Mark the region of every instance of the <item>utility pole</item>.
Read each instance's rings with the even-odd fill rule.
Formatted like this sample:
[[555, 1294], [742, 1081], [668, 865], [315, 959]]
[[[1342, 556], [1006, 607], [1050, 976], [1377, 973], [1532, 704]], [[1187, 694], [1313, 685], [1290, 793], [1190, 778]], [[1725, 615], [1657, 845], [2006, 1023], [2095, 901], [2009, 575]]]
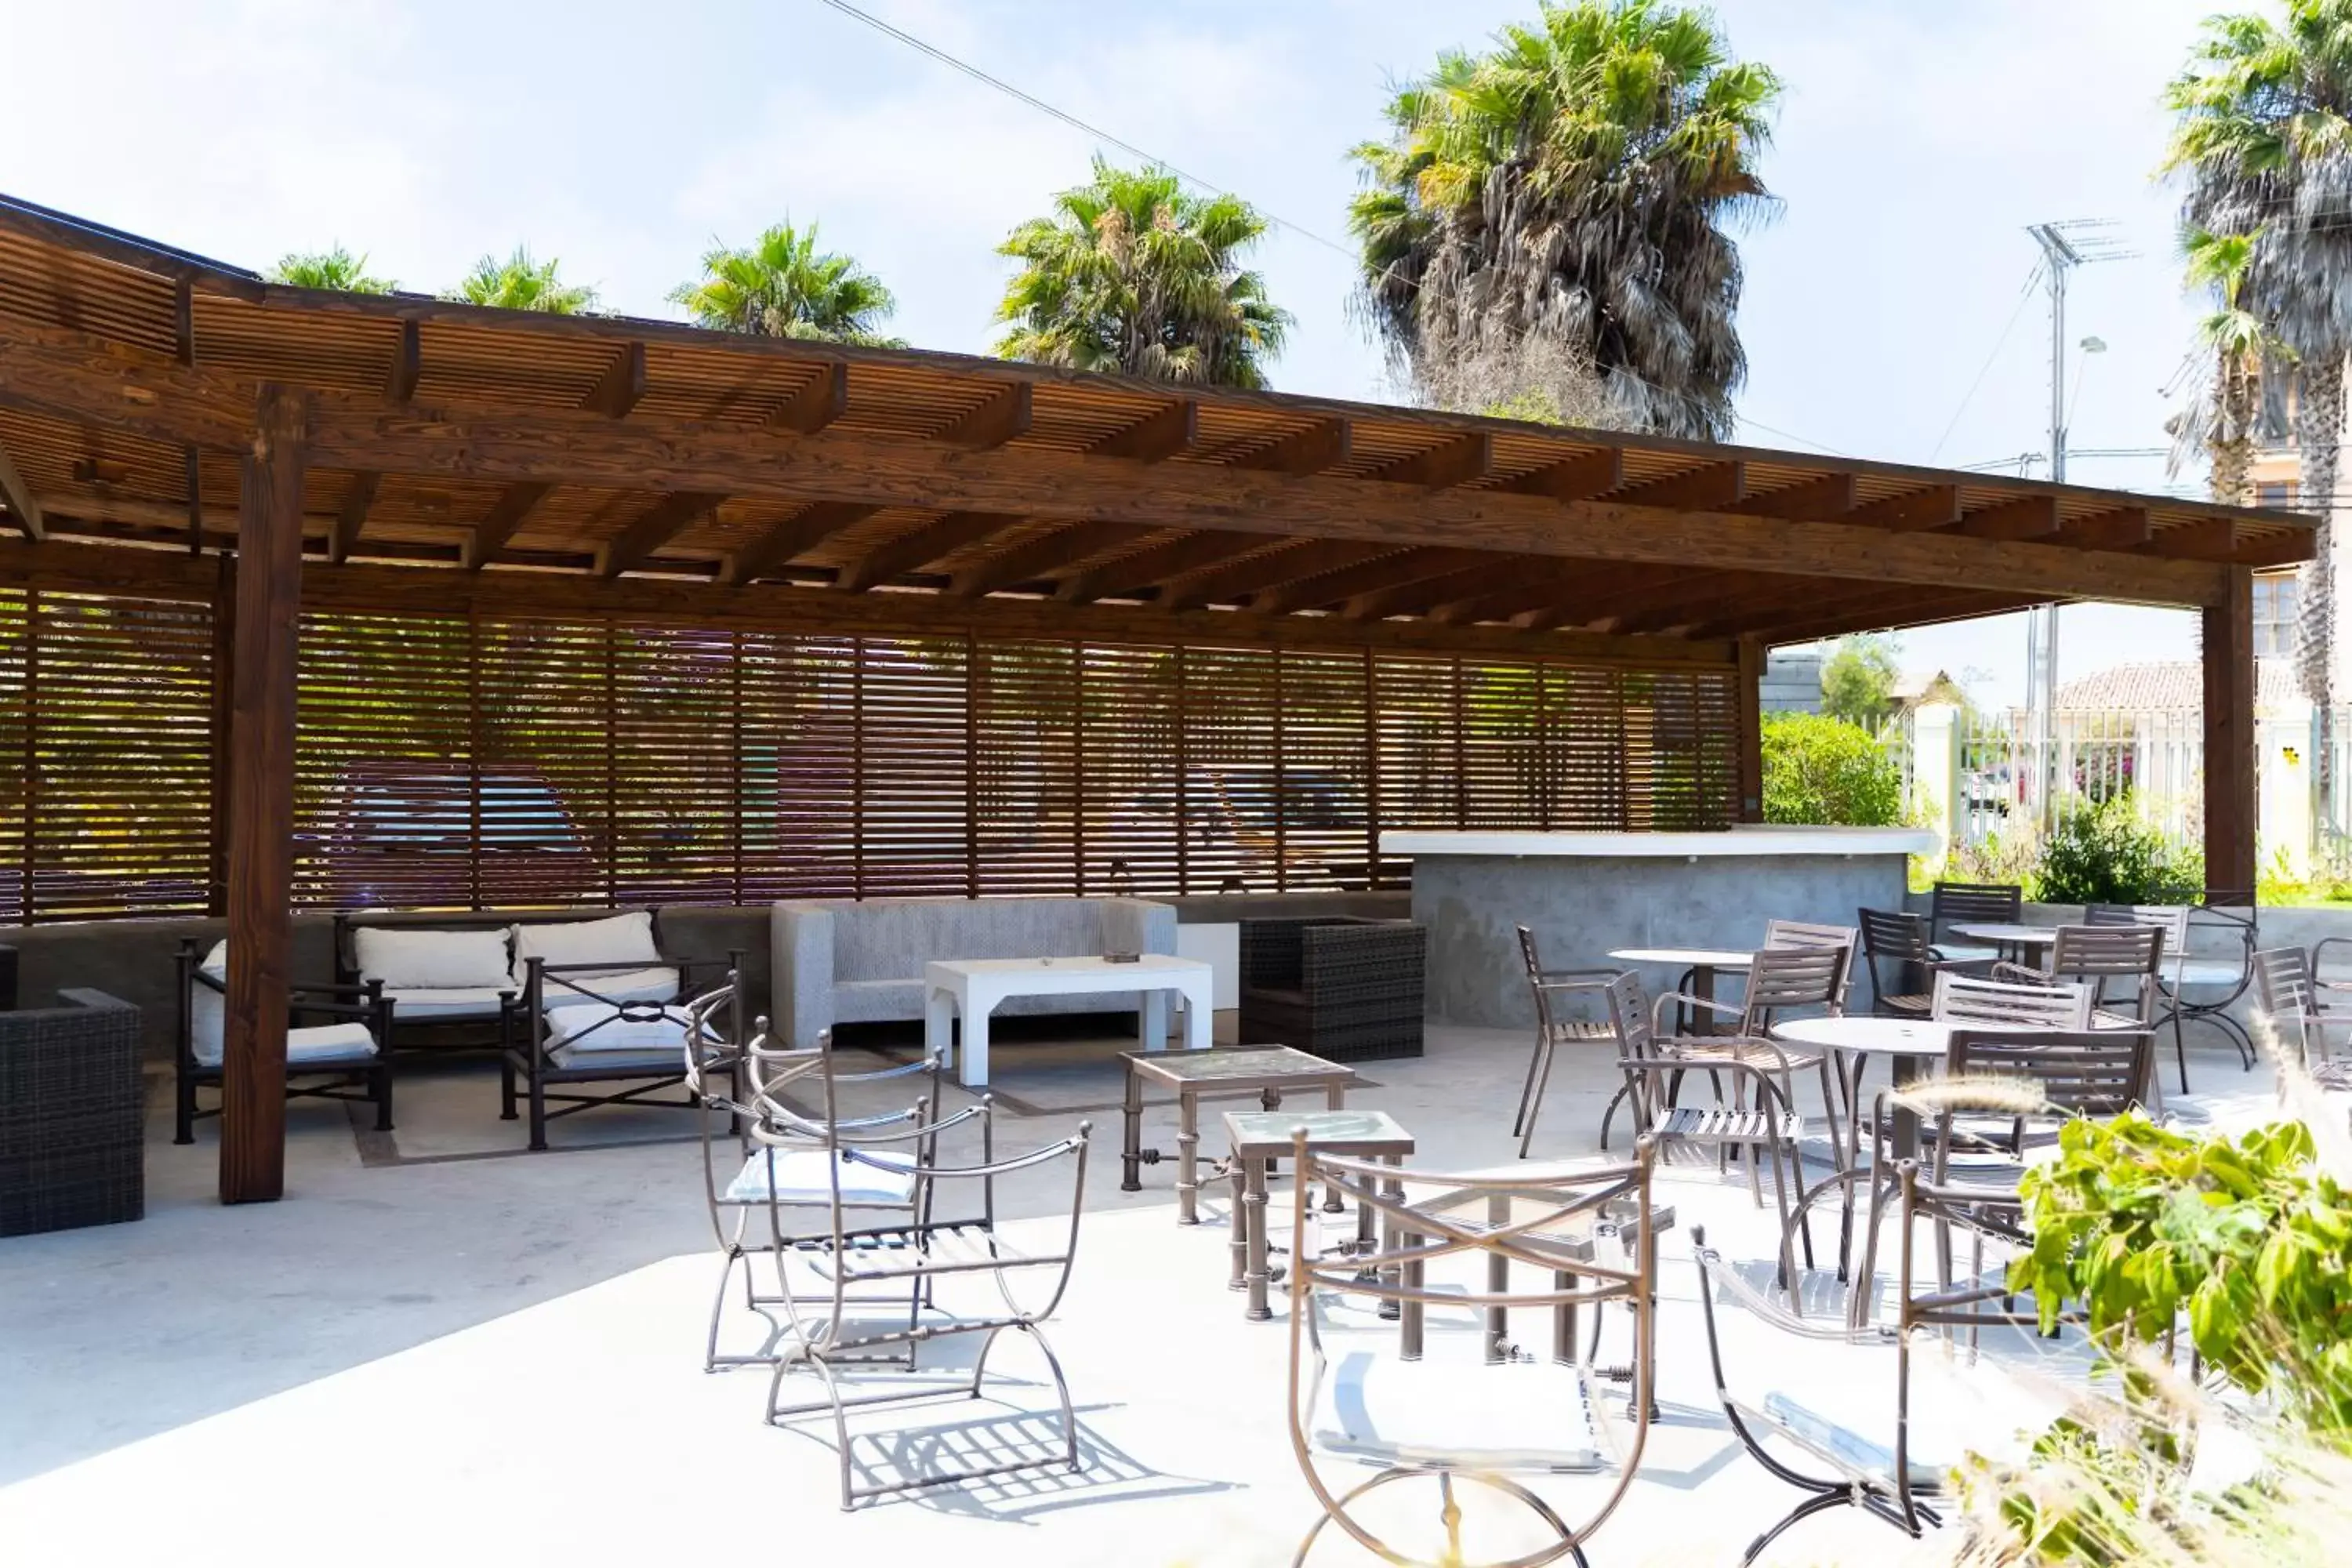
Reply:
[[[2063, 484], [2067, 477], [2066, 296], [2070, 271], [2087, 262], [2126, 258], [2102, 232], [2113, 226], [2102, 220], [2077, 219], [2031, 225], [2027, 231], [2042, 248], [2051, 313], [2049, 463], [2053, 483]], [[2034, 807], [2044, 829], [2053, 826], [2058, 795], [2055, 752], [2055, 700], [2058, 689], [2060, 605], [2055, 601], [2037, 607], [2029, 614], [2027, 700], [2037, 762]]]

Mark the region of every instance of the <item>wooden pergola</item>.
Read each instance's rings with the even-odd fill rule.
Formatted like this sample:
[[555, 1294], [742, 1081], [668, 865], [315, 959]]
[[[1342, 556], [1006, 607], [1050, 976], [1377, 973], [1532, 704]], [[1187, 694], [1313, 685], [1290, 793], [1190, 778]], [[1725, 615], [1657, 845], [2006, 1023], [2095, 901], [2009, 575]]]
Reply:
[[23, 202], [0, 197], [0, 500], [17, 537], [0, 549], [0, 580], [69, 591], [215, 595], [235, 552], [225, 874], [231, 939], [222, 1195], [268, 1199], [280, 1191], [298, 616], [305, 610], [488, 606], [521, 614], [666, 613], [712, 624], [1009, 637], [1192, 639], [1268, 647], [1569, 657], [1738, 672], [1743, 816], [1758, 809], [1755, 677], [1768, 645], [2089, 599], [2190, 608], [2203, 616], [2208, 878], [2218, 888], [2254, 882], [2252, 572], [2310, 558], [2313, 524], [2297, 516], [1986, 476], [1271, 395], [1175, 386], [965, 357], [715, 333], [664, 321], [505, 312], [415, 297], [311, 292]]

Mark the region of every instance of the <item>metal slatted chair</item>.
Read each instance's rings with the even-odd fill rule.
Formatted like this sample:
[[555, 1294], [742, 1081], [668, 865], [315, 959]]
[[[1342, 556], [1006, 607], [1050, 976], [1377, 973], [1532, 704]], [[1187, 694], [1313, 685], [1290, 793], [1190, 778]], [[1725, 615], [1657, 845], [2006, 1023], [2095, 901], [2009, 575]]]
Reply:
[[[751, 1093], [750, 1131], [758, 1152], [752, 1165], [770, 1172], [761, 1202], [781, 1268], [802, 1267], [815, 1281], [811, 1290], [791, 1293], [792, 1307], [773, 1363], [765, 1418], [773, 1426], [829, 1413], [835, 1427], [843, 1510], [877, 1496], [1057, 1466], [1078, 1471], [1077, 1426], [1066, 1377], [1039, 1325], [1055, 1311], [1069, 1283], [1082, 1208], [1090, 1121], [1066, 1138], [1017, 1156], [997, 1158], [987, 1115], [978, 1118], [982, 1147], [977, 1165], [939, 1163], [933, 1126], [920, 1117], [894, 1135], [852, 1129], [841, 1116], [831, 1040], [801, 1050], [777, 1046], [763, 1030], [744, 1047], [741, 1058]], [[1060, 1456], [911, 1474], [860, 1487], [846, 1423], [850, 1410], [926, 1401], [956, 1392], [981, 1398], [992, 1349], [1007, 1330], [1031, 1338], [1042, 1355], [1058, 1398], [1065, 1441]], [[1007, 1242], [996, 1230], [996, 1183], [1003, 1177], [1066, 1161], [1072, 1167], [1068, 1232], [1063, 1244], [1030, 1252]], [[940, 1311], [933, 1289], [939, 1281], [969, 1275], [994, 1287], [989, 1307], [976, 1316], [954, 1316]], [[904, 1214], [877, 1226], [853, 1226], [845, 1217], [876, 1184], [903, 1195]], [[948, 1340], [977, 1337], [981, 1344], [969, 1373], [921, 1365], [921, 1348]], [[783, 1382], [796, 1373], [814, 1375], [824, 1386], [822, 1398], [785, 1404]], [[937, 1196], [940, 1187], [977, 1194], [974, 1212], [942, 1217]], [[863, 1300], [908, 1303], [906, 1319], [875, 1320], [857, 1310]], [[1043, 1279], [1050, 1292], [1041, 1306], [1024, 1305], [1018, 1282]], [[872, 1374], [894, 1384], [875, 1392], [845, 1392], [845, 1379]], [[794, 1189], [793, 1161], [814, 1155], [806, 1196]], [[784, 1091], [796, 1086], [817, 1091], [814, 1113], [799, 1109]], [[787, 1208], [823, 1215], [822, 1223], [787, 1228]], [[910, 1142], [912, 1152], [891, 1152], [875, 1145]]]
[[[1777, 1075], [1783, 1108], [1795, 1113], [1794, 1074], [1810, 1071], [1819, 1078], [1833, 1160], [1842, 1160], [1847, 1139], [1839, 1123], [1840, 1093], [1828, 1052], [1782, 1043], [1769, 1038], [1773, 1026], [1790, 1015], [1818, 1009], [1832, 1015], [1840, 1012], [1852, 949], [1848, 946], [1785, 946], [1760, 950], [1755, 954], [1744, 996], [1738, 1006], [1677, 993], [1659, 1000], [1658, 1018], [1668, 1005], [1738, 1017], [1735, 1031], [1726, 1036], [1706, 1032], [1667, 1037], [1661, 1022], [1654, 1029], [1661, 1054], [1675, 1057], [1686, 1067], [1714, 1073], [1726, 1063], [1743, 1062]], [[1749, 1171], [1752, 1194], [1757, 1192], [1757, 1174], [1752, 1163]]]
[[[784, 1331], [776, 1314], [796, 1310], [782, 1230], [751, 1223], [757, 1217], [824, 1209], [831, 1204], [834, 1187], [823, 1173], [823, 1139], [809, 1137], [804, 1149], [791, 1149], [793, 1124], [779, 1124], [776, 1139], [763, 1143], [750, 1131], [760, 1114], [753, 1096], [742, 1092], [743, 1050], [708, 1019], [720, 1007], [732, 1007], [736, 980], [689, 1005], [689, 1044], [684, 1061], [684, 1085], [703, 1105], [701, 1141], [707, 1205], [722, 1263], [707, 1331], [705, 1369], [776, 1363], [776, 1337]], [[903, 1081], [922, 1090], [913, 1106], [838, 1120], [831, 1127], [835, 1141], [874, 1156], [843, 1172], [845, 1199], [852, 1208], [914, 1218], [923, 1214], [922, 1194], [913, 1178], [894, 1168], [893, 1150], [912, 1144], [914, 1152], [897, 1165], [929, 1164], [940, 1133], [991, 1116], [987, 1100], [940, 1115], [945, 1063], [936, 1056], [864, 1072], [835, 1072], [834, 1082], [863, 1089]], [[721, 1353], [719, 1342], [729, 1296], [739, 1264], [742, 1270], [742, 1308], [761, 1321], [762, 1344], [753, 1353]], [[919, 1311], [921, 1297], [912, 1290], [856, 1301]], [[757, 1272], [761, 1259], [774, 1274], [772, 1288], [763, 1289]], [[754, 1034], [765, 1037], [769, 1025], [765, 1017], [755, 1020]], [[772, 1079], [770, 1088], [781, 1091], [785, 1083]], [[829, 1047], [829, 1030], [819, 1040]]]
[[1950, 927], [1961, 923], [2014, 923], [2022, 917], [2022, 887], [2002, 884], [1973, 884], [1938, 880], [1932, 888], [1929, 921], [1937, 958], [1979, 964], [1999, 958], [1999, 952], [1979, 947], [1951, 944]]
[[1776, 920], [1767, 921], [1764, 948], [1768, 950], [1839, 950], [1842, 954], [1840, 974], [1834, 996], [1829, 1005], [1832, 1012], [1843, 1013], [1853, 973], [1853, 958], [1859, 947], [1859, 932], [1856, 927]]
[[[2033, 1311], [2019, 1310], [2000, 1282], [1923, 1287], [1914, 1279], [1913, 1238], [1919, 1220], [1971, 1229], [2000, 1224], [1924, 1182], [1917, 1163], [1905, 1160], [1895, 1172], [1894, 1192], [1901, 1219], [1895, 1322], [1877, 1325], [1854, 1313], [1843, 1325], [1804, 1317], [1745, 1281], [1696, 1227], [1692, 1238], [1710, 1368], [1718, 1401], [1739, 1443], [1768, 1472], [1803, 1493], [1798, 1504], [1753, 1539], [1741, 1562], [1753, 1564], [1787, 1530], [1817, 1514], [1840, 1507], [1854, 1507], [1914, 1538], [1940, 1524], [1956, 1470], [1969, 1452], [1996, 1453], [2036, 1420], [2034, 1391], [1973, 1366], [1969, 1384], [1955, 1384], [1953, 1405], [1937, 1432], [1947, 1451], [1924, 1450], [1912, 1431], [1918, 1367], [1913, 1342], [1923, 1330], [1977, 1332], [1985, 1326], [2032, 1324]], [[1893, 1363], [1883, 1385], [1847, 1377], [1841, 1388], [1812, 1382], [1749, 1398], [1735, 1392], [1727, 1368], [1718, 1299], [1734, 1302], [1782, 1336], [1885, 1353]]]
[[[1390, 1165], [1316, 1152], [1302, 1129], [1292, 1145], [1302, 1194], [1318, 1182], [1381, 1215], [1383, 1241], [1375, 1254], [1321, 1255], [1310, 1233], [1313, 1205], [1302, 1201], [1293, 1214], [1287, 1423], [1296, 1457], [1322, 1510], [1294, 1559], [1302, 1563], [1330, 1522], [1387, 1563], [1444, 1563], [1465, 1568], [1457, 1491], [1467, 1483], [1503, 1494], [1535, 1513], [1556, 1538], [1495, 1568], [1537, 1568], [1565, 1557], [1585, 1563], [1584, 1546], [1618, 1507], [1639, 1468], [1652, 1415], [1654, 1367], [1655, 1221], [1650, 1197], [1655, 1144], [1638, 1139], [1630, 1163], [1514, 1179], [1402, 1172]], [[1435, 1481], [1444, 1550], [1412, 1550], [1375, 1531], [1355, 1505], [1379, 1489], [1411, 1481]], [[1324, 1302], [1353, 1295], [1399, 1320], [1398, 1357], [1349, 1349], [1334, 1367]], [[1632, 1316], [1635, 1357], [1629, 1367], [1603, 1374], [1579, 1348], [1578, 1313], [1619, 1304]], [[1478, 1309], [1482, 1363], [1424, 1362], [1429, 1306]], [[1613, 1481], [1573, 1524], [1514, 1474], [1610, 1474]], [[1507, 1339], [1511, 1309], [1538, 1310], [1549, 1317], [1551, 1352], [1546, 1363], [1515, 1352]], [[1370, 1479], [1339, 1491], [1320, 1474], [1318, 1453], [1380, 1466]], [[1431, 1266], [1483, 1260], [1484, 1279], [1466, 1290], [1432, 1287]], [[1600, 1399], [1602, 1382], [1629, 1384], [1623, 1415], [1612, 1422]], [[1513, 1289], [1513, 1265], [1538, 1270], [1539, 1286]]]
[[[1925, 1102], [1924, 1178], [1943, 1210], [1968, 1209], [1976, 1249], [1970, 1278], [1982, 1272], [1981, 1245], [1986, 1235], [2021, 1239], [2023, 1217], [2019, 1194], [2029, 1142], [2053, 1141], [2058, 1125], [2074, 1117], [2111, 1118], [2150, 1099], [2154, 1076], [2153, 1035], [2147, 1030], [1954, 1030], [1947, 1049], [1944, 1082], [1916, 1099]], [[1874, 1278], [1882, 1218], [1896, 1194], [1890, 1179], [1874, 1183], [1860, 1279], [1865, 1284]], [[1937, 1221], [1938, 1288], [1951, 1286], [1950, 1215]], [[1884, 1139], [1894, 1124], [1894, 1093], [1883, 1091], [1874, 1117]], [[1970, 1124], [2003, 1117], [2011, 1124], [2006, 1141], [1986, 1138]], [[1892, 1150], [1882, 1141], [1873, 1168], [1890, 1174], [1899, 1168]]]
[[[2062, 925], [2056, 929], [2047, 969], [1997, 963], [1992, 972], [1994, 978], [2032, 985], [2078, 980], [2091, 988], [2094, 1027], [2153, 1028], [2162, 995], [2159, 979], [2168, 926], [2137, 922], [2111, 925]], [[2128, 982], [2130, 994], [2118, 1005], [2106, 994], [2110, 984], [2119, 980]], [[2184, 1054], [2180, 1060], [2183, 1092], [2187, 1090]]]
[[2159, 1031], [2168, 1025], [2174, 1034], [2177, 1061], [2180, 1064], [2185, 1091], [2185, 1030], [2182, 996], [2190, 933], [2190, 908], [2185, 905], [2137, 905], [2094, 903], [2085, 906], [2084, 923], [2095, 926], [2151, 926], [2164, 931], [2164, 943], [2148, 1023]]
[[2312, 954], [2301, 948], [2266, 950], [2253, 954], [2252, 969], [2259, 1004], [2280, 1038], [2293, 1041], [2300, 1064], [2323, 1089], [2352, 1089], [2352, 1058], [2336, 1058], [2326, 1030], [2332, 1027], [2346, 1030], [2347, 1046], [2352, 1046], [2352, 1013], [2332, 1012], [2327, 1004], [2327, 994], [2314, 978]]
[[1937, 975], [1929, 1016], [1936, 1021], [2027, 1028], [2084, 1030], [2092, 1026], [2092, 991], [2081, 984], [2004, 982], [1945, 972]]
[[1911, 912], [1864, 909], [1858, 910], [1863, 954], [1872, 981], [1874, 1012], [1885, 1016], [1927, 1019], [1931, 1015], [1934, 976], [1946, 970], [1958, 971], [1982, 967], [1986, 960], [1940, 958], [1930, 939], [1931, 925], [1927, 917]]
[[[1614, 1023], [1606, 1018], [1563, 1017], [1559, 1008], [1577, 1000], [1601, 1000], [1618, 972], [1611, 969], [1546, 970], [1541, 963], [1535, 938], [1528, 927], [1518, 926], [1517, 931], [1535, 1010], [1537, 1036], [1511, 1132], [1520, 1139], [1519, 1158], [1527, 1158], [1555, 1051], [1561, 1045], [1618, 1047], [1621, 1043]], [[1607, 1150], [1610, 1121], [1625, 1095], [1622, 1087], [1605, 1106], [1601, 1132], [1601, 1149]]]

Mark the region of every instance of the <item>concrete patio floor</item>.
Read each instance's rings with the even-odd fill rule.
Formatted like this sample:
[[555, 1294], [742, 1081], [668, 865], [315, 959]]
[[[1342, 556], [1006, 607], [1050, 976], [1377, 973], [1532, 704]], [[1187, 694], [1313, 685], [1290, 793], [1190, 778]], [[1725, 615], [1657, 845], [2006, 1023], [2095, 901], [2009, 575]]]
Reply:
[[[1227, 1287], [1222, 1194], [1197, 1232], [1174, 1226], [1171, 1163], [1146, 1168], [1144, 1193], [1118, 1193], [1116, 1041], [1009, 1046], [999, 1058], [1000, 1149], [1044, 1142], [1091, 1117], [1095, 1136], [1076, 1280], [1050, 1330], [1078, 1404], [1087, 1468], [929, 1491], [841, 1515], [829, 1426], [764, 1427], [764, 1372], [700, 1373], [700, 1335], [715, 1273], [696, 1146], [679, 1112], [596, 1113], [557, 1125], [554, 1152], [520, 1154], [520, 1126], [496, 1121], [495, 1074], [456, 1066], [404, 1079], [400, 1133], [357, 1135], [341, 1106], [296, 1106], [286, 1203], [227, 1210], [212, 1202], [214, 1133], [177, 1149], [160, 1120], [150, 1148], [150, 1216], [141, 1224], [0, 1242], [0, 1560], [30, 1563], [623, 1563], [675, 1558], [683, 1543], [784, 1552], [814, 1563], [1282, 1563], [1316, 1514], [1284, 1429], [1284, 1322], [1247, 1323]], [[1679, 1224], [1662, 1244], [1660, 1393], [1665, 1415], [1624, 1509], [1595, 1541], [1595, 1562], [1720, 1563], [1797, 1500], [1739, 1451], [1712, 1403], [1688, 1247], [1695, 1224], [1730, 1258], [1768, 1259], [1773, 1230], [1738, 1179], [1685, 1163], [1662, 1181]], [[1511, 1162], [1507, 1121], [1527, 1058], [1520, 1034], [1435, 1027], [1423, 1059], [1368, 1065], [1355, 1103], [1388, 1110], [1418, 1136], [1424, 1166], [1479, 1170]], [[1022, 1453], [1054, 1436], [1053, 1398], [1026, 1347], [1006, 1344], [1004, 1401], [860, 1418], [859, 1464], [887, 1468], [928, 1445]], [[1881, 1563], [1937, 1552], [1843, 1510], [1798, 1528], [1771, 1563]], [[1537, 1151], [1549, 1160], [1588, 1156], [1613, 1071], [1562, 1058]], [[2232, 1122], [2265, 1114], [2269, 1085], [2216, 1046], [2192, 1053], [2196, 1111]], [[1849, 1352], [1764, 1337], [1745, 1364], [1812, 1386], [1850, 1381]], [[2081, 1376], [2072, 1348], [2026, 1341], [1992, 1347], [1988, 1358], [2054, 1392]], [[1454, 1313], [1430, 1352], [1482, 1376], [1468, 1313]], [[1008, 1191], [1004, 1211], [1042, 1226], [1057, 1194], [1038, 1181]], [[1144, 1142], [1172, 1150], [1173, 1108], [1153, 1107]], [[1334, 1536], [1312, 1562], [1370, 1560]], [[1474, 1508], [1472, 1526], [1508, 1533], [1517, 1521]], [[1587, 1480], [1540, 1488], [1571, 1508]]]

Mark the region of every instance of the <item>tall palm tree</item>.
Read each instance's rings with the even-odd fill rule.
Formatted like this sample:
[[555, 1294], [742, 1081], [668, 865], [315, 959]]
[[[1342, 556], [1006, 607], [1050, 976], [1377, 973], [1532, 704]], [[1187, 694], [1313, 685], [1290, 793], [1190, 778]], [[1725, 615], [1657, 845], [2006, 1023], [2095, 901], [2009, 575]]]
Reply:
[[365, 255], [354, 257], [340, 244], [326, 251], [286, 254], [270, 272], [270, 281], [299, 287], [373, 294], [393, 293], [398, 284], [367, 274]]
[[2166, 98], [2177, 119], [2165, 171], [2184, 178], [2183, 226], [2216, 234], [2253, 236], [2240, 291], [2246, 309], [2270, 326], [2301, 363], [2295, 422], [2303, 494], [2321, 518], [2316, 559], [2304, 571], [2296, 661], [2306, 693], [2326, 714], [2335, 696], [2333, 616], [2338, 453], [2345, 423], [2345, 360], [2352, 342], [2352, 0], [2286, 0], [2283, 23], [2252, 14], [2210, 18], [2186, 69], [2170, 85]]
[[568, 285], [561, 280], [559, 259], [535, 262], [525, 247], [519, 246], [503, 263], [493, 255], [484, 255], [447, 297], [466, 303], [557, 314], [576, 314], [593, 310], [599, 296], [593, 287]]
[[2221, 235], [2192, 229], [2183, 238], [2187, 278], [2191, 286], [2210, 290], [2217, 306], [2198, 323], [2199, 342], [2212, 357], [2212, 379], [2176, 425], [2175, 468], [2194, 453], [2209, 459], [2211, 497], [2220, 503], [2242, 506], [2252, 504], [2251, 475], [2266, 374], [2286, 374], [2294, 358], [2262, 320], [2244, 306], [2245, 281], [2258, 237], [2252, 235]]
[[814, 223], [800, 230], [788, 222], [769, 228], [750, 247], [740, 249], [716, 247], [703, 256], [703, 279], [674, 289], [668, 299], [688, 310], [698, 324], [708, 328], [773, 336], [832, 341], [878, 346], [904, 346], [899, 341], [881, 337], [878, 325], [894, 312], [896, 301], [888, 289], [848, 256], [817, 250], [818, 228]]
[[1396, 364], [1420, 388], [1448, 358], [1490, 354], [1528, 335], [1553, 338], [1598, 369], [1629, 425], [1675, 435], [1721, 439], [1734, 428], [1731, 396], [1745, 377], [1746, 359], [1734, 326], [1742, 271], [1727, 226], [1767, 214], [1773, 205], [1756, 170], [1782, 86], [1769, 68], [1734, 60], [1710, 13], [1654, 0], [1566, 0], [1540, 5], [1537, 24], [1505, 27], [1486, 53], [1448, 52], [1429, 76], [1402, 87], [1387, 108], [1391, 137], [1354, 150], [1368, 184], [1349, 215], [1361, 254], [1363, 306]]
[[1240, 257], [1261, 239], [1267, 224], [1250, 205], [1229, 195], [1202, 197], [1185, 194], [1177, 176], [1163, 169], [1121, 170], [1097, 157], [1090, 184], [1058, 195], [1053, 215], [1024, 222], [998, 249], [1024, 263], [1003, 294], [997, 319], [1011, 324], [996, 346], [1003, 357], [1179, 382], [1261, 389], [1268, 362], [1279, 353], [1293, 319], [1268, 300], [1263, 276], [1240, 265]]

